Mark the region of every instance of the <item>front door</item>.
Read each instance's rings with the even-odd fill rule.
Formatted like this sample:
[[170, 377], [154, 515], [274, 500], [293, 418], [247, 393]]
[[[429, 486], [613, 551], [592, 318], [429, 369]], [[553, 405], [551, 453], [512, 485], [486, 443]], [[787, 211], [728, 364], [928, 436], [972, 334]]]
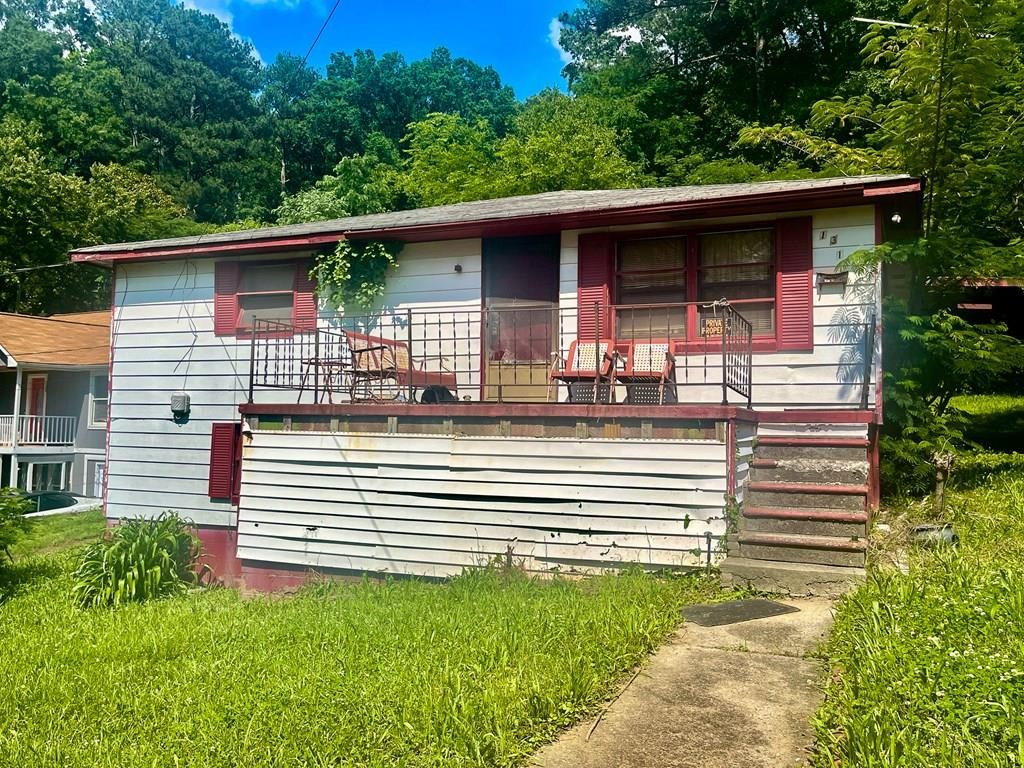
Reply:
[[28, 385], [28, 399], [26, 403], [26, 414], [34, 416], [44, 416], [46, 407], [46, 390], [47, 376], [44, 374], [32, 374], [27, 377]]
[[46, 374], [28, 374], [27, 379], [27, 398], [25, 406], [25, 413], [29, 418], [25, 419], [22, 428], [22, 441], [26, 443], [43, 443], [45, 435], [46, 389], [47, 379]]
[[558, 291], [560, 240], [558, 235], [483, 239], [483, 298], [485, 314], [484, 340], [484, 378], [483, 399], [494, 401], [523, 402], [543, 402], [549, 399], [549, 377], [552, 360], [557, 348], [558, 322]]

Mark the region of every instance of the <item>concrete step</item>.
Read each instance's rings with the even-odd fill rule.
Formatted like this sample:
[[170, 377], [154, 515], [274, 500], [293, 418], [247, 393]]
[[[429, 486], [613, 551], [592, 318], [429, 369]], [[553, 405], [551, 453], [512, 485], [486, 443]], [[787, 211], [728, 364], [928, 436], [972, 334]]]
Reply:
[[753, 481], [748, 484], [743, 503], [756, 507], [774, 507], [784, 509], [795, 507], [804, 508], [835, 509], [857, 511], [866, 510], [867, 485], [855, 484]]
[[808, 436], [800, 435], [775, 436], [771, 435], [757, 436], [757, 446], [819, 447], [833, 448], [850, 447], [861, 447], [866, 449], [868, 445], [867, 437]]
[[768, 438], [763, 437], [759, 438], [754, 450], [754, 459], [774, 460], [813, 459], [827, 459], [831, 461], [867, 461], [867, 451], [866, 446], [848, 445], [792, 445], [762, 444], [761, 440]]
[[801, 508], [788, 509], [752, 507], [748, 505], [743, 508], [740, 523], [740, 532], [757, 532], [819, 536], [833, 536], [849, 538], [867, 536], [868, 516], [866, 512], [842, 511], [831, 509]]
[[834, 484], [859, 485], [866, 484], [868, 476], [868, 462], [864, 457], [859, 460], [839, 460], [829, 457], [825, 458], [776, 459], [754, 458], [751, 463], [750, 481], [755, 482], [804, 482]]
[[728, 537], [728, 554], [750, 559], [856, 567], [864, 567], [867, 544], [867, 538], [850, 538], [755, 532], [741, 532]]
[[797, 596], [812, 595], [837, 598], [864, 582], [865, 570], [860, 567], [852, 567], [749, 559], [730, 554], [719, 564], [723, 585], [747, 588], [766, 592], [787, 594]]

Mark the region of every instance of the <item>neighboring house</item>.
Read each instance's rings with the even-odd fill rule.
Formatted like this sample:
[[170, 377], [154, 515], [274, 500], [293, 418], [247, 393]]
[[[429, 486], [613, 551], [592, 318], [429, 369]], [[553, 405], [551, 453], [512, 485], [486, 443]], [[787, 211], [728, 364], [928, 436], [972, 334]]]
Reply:
[[38, 317], [0, 312], [0, 485], [15, 486], [27, 490], [65, 490], [88, 497], [101, 498], [104, 481], [108, 393], [107, 388], [109, 352], [109, 311]]
[[[762, 584], [823, 567], [841, 581], [863, 565], [869, 512], [877, 500], [877, 427], [881, 420], [879, 313], [882, 276], [838, 271], [844, 257], [907, 231], [920, 212], [920, 181], [903, 175], [695, 187], [552, 193], [209, 236], [81, 248], [72, 257], [113, 268], [112, 385], [106, 511], [114, 519], [175, 509], [195, 520], [219, 573], [257, 586], [295, 582], [309, 570], [446, 576], [496, 558], [510, 558], [532, 571], [586, 571], [634, 562], [657, 568], [702, 566], [730, 553], [723, 569]], [[342, 240], [394, 239], [406, 243], [373, 312], [342, 314], [317, 302], [308, 274], [310, 260]], [[242, 448], [240, 413], [253, 438]]]

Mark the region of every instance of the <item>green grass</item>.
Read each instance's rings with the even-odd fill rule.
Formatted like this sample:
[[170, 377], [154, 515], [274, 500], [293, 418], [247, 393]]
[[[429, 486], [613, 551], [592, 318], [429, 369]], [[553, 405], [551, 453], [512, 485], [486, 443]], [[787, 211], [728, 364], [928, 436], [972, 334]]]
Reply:
[[[43, 766], [502, 766], [519, 764], [540, 743], [596, 707], [618, 681], [678, 625], [680, 606], [721, 596], [712, 581], [702, 577], [660, 579], [634, 572], [582, 581], [528, 579], [484, 570], [441, 585], [409, 581], [312, 586], [294, 596], [244, 599], [232, 590], [209, 590], [117, 609], [78, 610], [71, 604], [70, 553], [30, 557], [18, 562], [22, 582], [0, 611], [0, 764]], [[53, 550], [59, 533], [36, 530], [34, 551]], [[56, 523], [72, 543], [88, 534], [67, 522]]]
[[[975, 456], [976, 463], [993, 465], [978, 487], [969, 483], [951, 492], [945, 517], [954, 523], [961, 538], [958, 548], [939, 551], [911, 550], [908, 573], [890, 570], [876, 572], [864, 587], [842, 601], [827, 651], [837, 670], [816, 720], [818, 740], [816, 765], [867, 768], [875, 766], [1024, 766], [1024, 474], [1013, 460], [1001, 469], [997, 466], [1007, 458], [997, 456], [988, 461]], [[927, 503], [902, 511], [919, 520], [927, 519]]]
[[1024, 395], [972, 395], [953, 398], [952, 406], [967, 415], [965, 427], [965, 437], [989, 450], [1011, 452], [1024, 450]]
[[33, 518], [28, 531], [12, 548], [12, 554], [16, 561], [26, 557], [44, 555], [74, 548], [97, 540], [105, 529], [105, 519], [100, 508], [79, 513]]

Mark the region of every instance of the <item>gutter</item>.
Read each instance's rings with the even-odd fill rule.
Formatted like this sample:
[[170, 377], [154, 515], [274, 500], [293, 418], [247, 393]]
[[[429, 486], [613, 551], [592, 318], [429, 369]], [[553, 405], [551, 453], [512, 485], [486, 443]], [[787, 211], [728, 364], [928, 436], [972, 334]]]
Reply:
[[99, 248], [71, 252], [72, 261], [108, 266], [117, 261], [151, 260], [308, 249], [336, 243], [344, 239], [388, 238], [411, 242], [522, 234], [554, 233], [566, 229], [580, 229], [671, 220], [688, 220], [715, 215], [745, 215], [786, 212], [798, 206], [835, 207], [871, 204], [881, 197], [921, 192], [921, 181], [901, 179], [897, 182], [864, 183], [832, 188], [760, 193], [733, 197], [639, 206], [625, 206], [588, 211], [573, 211], [531, 214], [505, 218], [495, 217], [405, 226], [359, 229], [340, 229], [304, 235], [274, 236], [269, 230], [266, 237], [232, 241], [196, 242], [147, 248], [103, 250]]

